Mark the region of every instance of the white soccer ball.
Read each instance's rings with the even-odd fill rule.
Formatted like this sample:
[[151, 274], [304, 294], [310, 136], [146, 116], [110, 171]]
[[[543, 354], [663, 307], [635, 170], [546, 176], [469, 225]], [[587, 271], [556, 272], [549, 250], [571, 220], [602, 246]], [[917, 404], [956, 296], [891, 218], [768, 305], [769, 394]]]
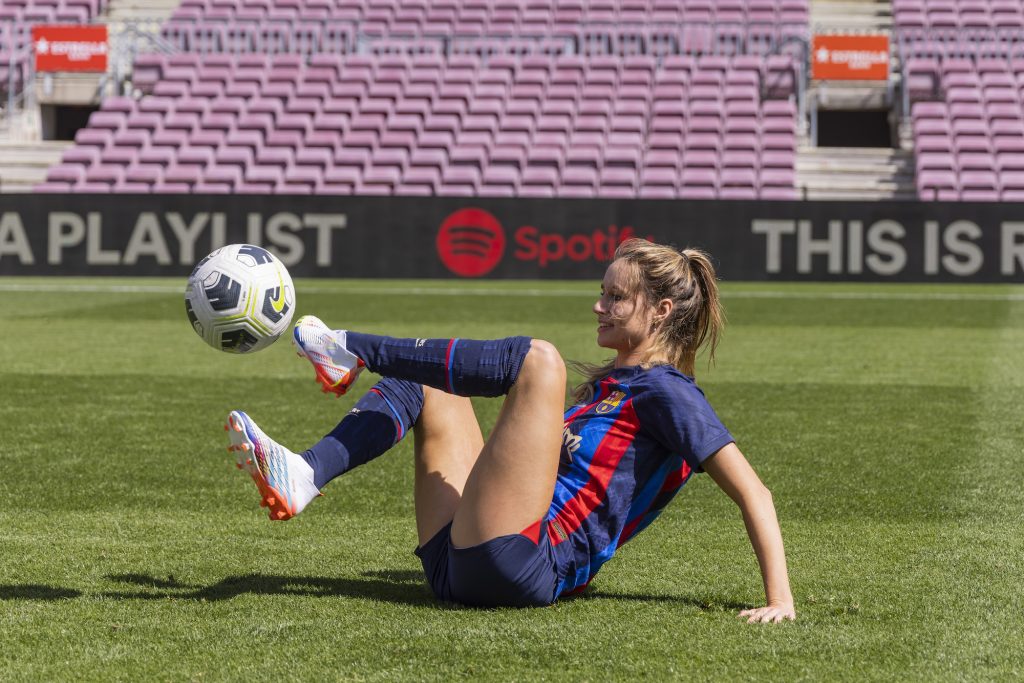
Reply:
[[213, 348], [232, 353], [247, 353], [266, 348], [288, 329], [295, 310], [295, 290], [288, 271], [278, 258], [261, 247], [245, 244], [234, 244], [217, 249], [198, 263], [189, 277], [185, 293], [186, 312], [195, 332]]

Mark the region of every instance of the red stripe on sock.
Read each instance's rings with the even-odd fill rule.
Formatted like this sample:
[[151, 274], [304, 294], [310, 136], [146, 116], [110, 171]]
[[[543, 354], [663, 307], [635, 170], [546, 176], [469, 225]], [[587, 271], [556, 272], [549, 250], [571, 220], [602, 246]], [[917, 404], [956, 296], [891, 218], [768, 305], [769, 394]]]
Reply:
[[453, 393], [451, 369], [452, 353], [451, 355], [452, 348], [456, 340], [454, 338], [450, 340], [445, 353], [445, 368], [446, 390], [449, 393]]

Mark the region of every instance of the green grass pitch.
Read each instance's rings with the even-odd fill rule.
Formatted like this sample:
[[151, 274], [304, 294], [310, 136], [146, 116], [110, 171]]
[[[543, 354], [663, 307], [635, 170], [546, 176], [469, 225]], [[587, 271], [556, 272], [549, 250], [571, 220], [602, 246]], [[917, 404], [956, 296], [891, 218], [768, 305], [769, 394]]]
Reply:
[[[0, 680], [261, 680], [746, 680], [1020, 680], [1024, 675], [1024, 287], [723, 284], [729, 323], [715, 367], [700, 364], [697, 379], [774, 496], [785, 538], [799, 620], [779, 626], [749, 626], [735, 612], [763, 601], [762, 583], [736, 508], [705, 476], [693, 478], [658, 522], [619, 552], [584, 595], [544, 610], [477, 610], [441, 605], [430, 596], [413, 553], [411, 442], [335, 481], [303, 515], [286, 523], [269, 523], [249, 479], [232, 466], [222, 425], [229, 409], [244, 408], [271, 436], [298, 450], [329, 430], [355, 400], [326, 398], [285, 340], [254, 356], [233, 356], [208, 349], [188, 327], [182, 301], [183, 280], [85, 280], [0, 278], [0, 595]], [[569, 359], [601, 361], [591, 309], [598, 283], [522, 283], [299, 281], [298, 314], [315, 313], [338, 326], [397, 335], [485, 337], [526, 334], [554, 341]], [[496, 417], [497, 400], [475, 402], [486, 433]]]

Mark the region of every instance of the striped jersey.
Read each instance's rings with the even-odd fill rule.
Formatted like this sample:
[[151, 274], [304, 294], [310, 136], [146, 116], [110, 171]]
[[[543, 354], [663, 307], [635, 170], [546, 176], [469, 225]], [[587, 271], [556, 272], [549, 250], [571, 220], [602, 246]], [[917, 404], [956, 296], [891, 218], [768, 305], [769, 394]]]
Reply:
[[660, 513], [694, 472], [700, 472], [703, 461], [734, 440], [693, 380], [669, 365], [661, 365], [645, 370], [638, 366], [616, 369], [595, 384], [594, 398], [588, 403], [576, 405], [566, 411], [559, 468], [553, 500], [545, 519], [561, 573], [565, 574], [557, 594], [564, 595], [584, 588], [617, 548], [648, 526]]

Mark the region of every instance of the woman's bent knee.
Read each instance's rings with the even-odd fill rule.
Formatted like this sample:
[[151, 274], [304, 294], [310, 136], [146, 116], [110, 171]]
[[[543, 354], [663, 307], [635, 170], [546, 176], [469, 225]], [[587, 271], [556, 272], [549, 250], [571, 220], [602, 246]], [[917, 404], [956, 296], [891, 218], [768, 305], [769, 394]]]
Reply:
[[564, 385], [567, 373], [565, 364], [560, 354], [554, 345], [544, 340], [533, 339], [528, 353], [524, 361], [521, 377], [528, 372], [534, 378], [548, 380]]

